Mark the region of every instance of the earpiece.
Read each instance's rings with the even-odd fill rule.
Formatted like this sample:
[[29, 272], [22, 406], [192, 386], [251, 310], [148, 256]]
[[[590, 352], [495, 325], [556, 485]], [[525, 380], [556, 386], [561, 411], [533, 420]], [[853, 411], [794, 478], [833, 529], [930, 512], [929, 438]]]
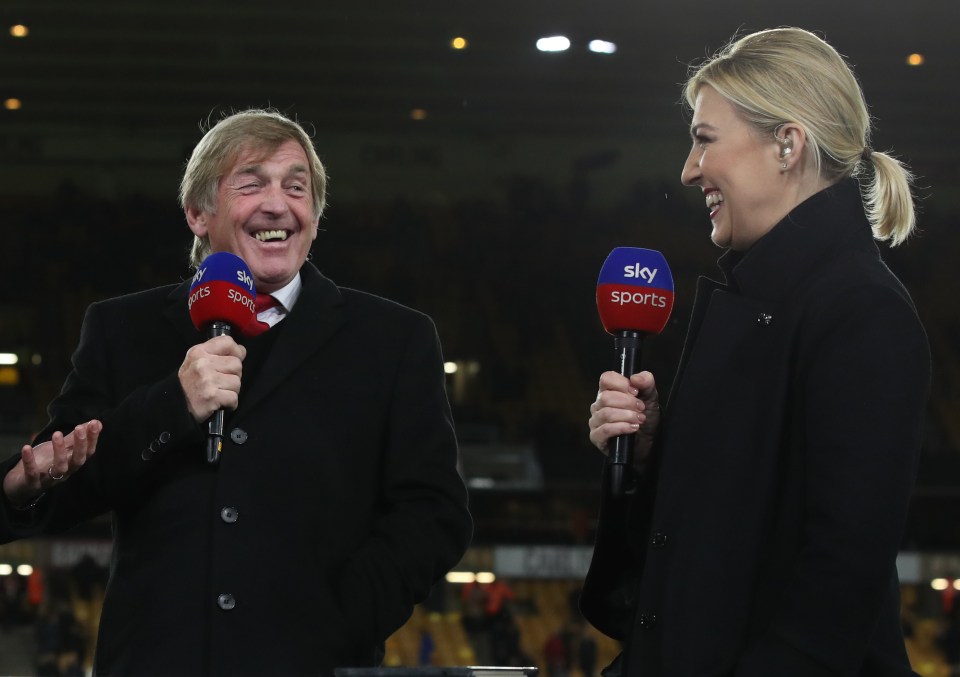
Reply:
[[792, 140], [787, 137], [780, 137], [774, 134], [776, 141], [782, 146], [780, 154], [781, 164], [781, 170], [785, 172], [788, 168], [788, 159], [792, 151]]

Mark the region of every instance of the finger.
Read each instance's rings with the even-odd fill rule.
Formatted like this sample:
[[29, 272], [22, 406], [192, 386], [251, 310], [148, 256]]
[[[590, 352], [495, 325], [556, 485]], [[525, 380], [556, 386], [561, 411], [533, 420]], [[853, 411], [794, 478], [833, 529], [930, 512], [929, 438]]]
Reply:
[[32, 488], [40, 487], [39, 473], [37, 469], [35, 453], [31, 445], [25, 445], [21, 451], [22, 471], [25, 484]]
[[590, 418], [589, 423], [591, 430], [609, 424], [624, 423], [635, 424], [641, 424], [645, 422], [646, 418], [645, 414], [634, 409], [604, 408], [599, 410]]
[[50, 443], [46, 442], [36, 446], [25, 446], [22, 451], [24, 478], [25, 483], [32, 490], [40, 490], [44, 487], [49, 460], [52, 459], [52, 451]]
[[210, 339], [206, 342], [203, 345], [208, 352], [215, 355], [234, 357], [241, 360], [246, 356], [246, 349], [237, 343], [232, 336], [225, 335]]
[[99, 420], [92, 420], [87, 424], [88, 438], [86, 452], [80, 463], [81, 464], [95, 453], [99, 439], [103, 426]]
[[239, 376], [242, 374], [242, 360], [233, 356], [228, 356], [230, 357], [220, 358], [213, 363], [218, 372]]
[[67, 472], [71, 473], [80, 467], [86, 459], [90, 443], [90, 433], [87, 424], [80, 424], [74, 430], [72, 440], [72, 445], [67, 456]]
[[643, 371], [631, 376], [630, 381], [631, 386], [637, 390], [640, 397], [647, 398], [652, 394], [656, 392], [656, 384], [655, 379], [652, 373], [648, 371]]
[[234, 393], [239, 393], [242, 386], [241, 376], [238, 374], [226, 374], [220, 379], [221, 383], [221, 389], [230, 391]]
[[628, 378], [616, 372], [608, 371], [601, 375], [599, 383], [599, 389], [601, 392], [609, 390], [635, 394], [635, 389]]
[[[55, 482], [63, 479], [67, 472], [69, 465], [69, 458], [71, 451], [63, 434], [58, 431], [52, 435], [51, 440], [53, 451], [53, 457], [49, 466], [46, 471], [50, 478]], [[76, 435], [76, 428], [73, 433]]]
[[591, 406], [594, 413], [606, 408], [617, 409], [621, 409], [631, 411], [642, 411], [645, 406], [643, 402], [632, 394], [615, 391], [603, 391], [598, 394], [596, 402]]
[[219, 399], [221, 403], [219, 408], [223, 408], [232, 411], [238, 407], [239, 401], [238, 391], [232, 390], [221, 390]]
[[640, 424], [634, 423], [618, 422], [620, 423], [606, 423], [592, 430], [589, 436], [592, 443], [601, 451], [606, 452], [609, 445], [608, 444], [610, 439], [618, 436], [634, 433], [638, 430]]

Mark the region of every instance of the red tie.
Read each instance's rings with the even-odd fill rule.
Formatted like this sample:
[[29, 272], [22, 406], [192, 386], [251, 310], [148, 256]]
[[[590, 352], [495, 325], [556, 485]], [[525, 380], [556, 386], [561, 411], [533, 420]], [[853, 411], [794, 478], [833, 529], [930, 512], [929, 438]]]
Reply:
[[254, 301], [255, 314], [259, 314], [270, 308], [277, 307], [279, 303], [276, 298], [269, 294], [257, 294]]
[[282, 305], [272, 295], [266, 294], [257, 294], [254, 301], [255, 314], [253, 315], [252, 320], [245, 333], [251, 336], [257, 336], [265, 332], [270, 329], [270, 324], [257, 320], [257, 315], [272, 307], [276, 307]]

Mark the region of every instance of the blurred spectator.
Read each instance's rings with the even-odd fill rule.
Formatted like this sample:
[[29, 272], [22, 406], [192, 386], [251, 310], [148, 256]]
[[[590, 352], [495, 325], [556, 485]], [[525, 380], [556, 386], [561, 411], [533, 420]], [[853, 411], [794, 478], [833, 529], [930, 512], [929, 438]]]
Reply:
[[423, 666], [428, 666], [432, 664], [432, 658], [436, 647], [434, 639], [429, 629], [425, 627], [420, 630], [420, 642], [418, 652], [418, 665]]
[[506, 582], [502, 578], [498, 578], [483, 587], [486, 599], [485, 610], [485, 614], [488, 620], [493, 620], [506, 612], [509, 608], [509, 603], [515, 600], [516, 596], [514, 592]]
[[38, 610], [44, 600], [45, 594], [45, 577], [41, 567], [35, 567], [27, 579], [27, 602], [32, 609]]
[[569, 672], [568, 667], [568, 657], [566, 648], [560, 631], [551, 634], [546, 641], [544, 648], [544, 660], [547, 677], [568, 677]]
[[36, 661], [37, 673], [38, 677], [50, 677], [59, 675], [60, 628], [57, 616], [50, 612], [48, 604], [43, 604], [38, 611], [36, 626], [37, 657]]
[[583, 677], [594, 677], [596, 672], [596, 668], [598, 657], [598, 646], [595, 638], [586, 623], [580, 624], [580, 632], [579, 643], [577, 649], [577, 665], [582, 673]]
[[474, 650], [477, 664], [490, 664], [489, 627], [486, 621], [486, 592], [484, 587], [474, 581], [465, 584], [461, 590], [462, 625]]
[[504, 608], [500, 613], [488, 619], [490, 634], [491, 661], [493, 665], [506, 666], [518, 666], [523, 660], [523, 653], [520, 645], [521, 635], [512, 614], [508, 609]]
[[960, 676], [960, 604], [954, 603], [950, 610], [945, 616], [943, 626], [937, 642], [945, 661], [951, 669], [951, 676]]
[[24, 594], [24, 588], [21, 576], [11, 574], [0, 577], [0, 629], [5, 632], [9, 632], [14, 627], [22, 624], [24, 620], [23, 610]]

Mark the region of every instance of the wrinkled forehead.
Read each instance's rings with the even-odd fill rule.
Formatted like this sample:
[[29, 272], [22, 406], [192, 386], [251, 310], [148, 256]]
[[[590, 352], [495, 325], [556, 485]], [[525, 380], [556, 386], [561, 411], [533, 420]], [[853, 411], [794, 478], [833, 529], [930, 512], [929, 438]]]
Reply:
[[240, 167], [253, 165], [262, 163], [272, 157], [280, 147], [289, 142], [300, 144], [294, 139], [271, 139], [247, 138], [240, 141], [225, 152], [221, 162], [218, 174], [222, 177], [230, 174]]

